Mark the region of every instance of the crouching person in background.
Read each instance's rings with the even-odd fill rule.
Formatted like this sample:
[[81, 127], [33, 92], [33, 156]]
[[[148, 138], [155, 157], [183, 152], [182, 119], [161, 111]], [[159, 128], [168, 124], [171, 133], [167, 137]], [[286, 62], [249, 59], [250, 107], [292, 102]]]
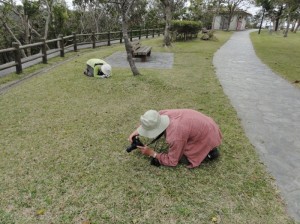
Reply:
[[86, 63], [87, 66], [85, 72], [84, 70], [84, 75], [91, 77], [106, 78], [110, 77], [112, 72], [112, 69], [110, 65], [106, 62], [104, 60], [98, 59], [94, 58], [96, 59], [89, 59]]

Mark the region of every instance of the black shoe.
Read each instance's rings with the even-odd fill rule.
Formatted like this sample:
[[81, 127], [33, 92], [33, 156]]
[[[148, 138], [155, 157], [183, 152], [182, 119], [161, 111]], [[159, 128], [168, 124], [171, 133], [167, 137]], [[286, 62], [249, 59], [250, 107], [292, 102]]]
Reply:
[[189, 165], [190, 165], [190, 162], [189, 161], [185, 155], [184, 155], [180, 158], [179, 162], [180, 164]]
[[219, 157], [220, 156], [220, 152], [219, 152], [218, 148], [215, 148], [211, 150], [208, 154], [206, 158], [206, 159], [211, 160], [213, 160]]

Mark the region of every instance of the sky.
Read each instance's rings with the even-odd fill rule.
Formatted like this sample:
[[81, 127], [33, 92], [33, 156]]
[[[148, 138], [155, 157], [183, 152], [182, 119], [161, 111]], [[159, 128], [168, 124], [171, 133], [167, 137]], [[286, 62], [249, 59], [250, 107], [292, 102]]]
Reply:
[[257, 7], [253, 6], [246, 10], [247, 12], [252, 14], [254, 16], [257, 12], [261, 10], [261, 7]]

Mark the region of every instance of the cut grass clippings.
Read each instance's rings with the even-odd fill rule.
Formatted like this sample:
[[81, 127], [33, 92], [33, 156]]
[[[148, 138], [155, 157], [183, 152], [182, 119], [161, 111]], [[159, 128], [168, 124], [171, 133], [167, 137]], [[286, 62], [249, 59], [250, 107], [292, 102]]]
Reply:
[[[176, 42], [170, 49], [161, 47], [162, 39], [143, 40], [144, 45], [153, 46], [154, 52], [174, 52], [174, 69], [140, 69], [141, 76], [133, 77], [130, 69], [113, 68], [113, 76], [108, 79], [88, 78], [82, 74], [86, 61], [92, 57], [104, 58], [115, 52], [125, 50], [121, 45], [99, 48], [81, 55], [62, 66], [57, 67], [41, 76], [35, 77], [8, 91], [0, 96], [0, 137], [0, 223], [39, 223], [187, 223], [191, 224], [208, 223], [294, 223], [286, 213], [284, 204], [271, 178], [260, 161], [257, 154], [243, 132], [239, 118], [225, 95], [215, 74], [212, 62], [213, 53], [231, 36], [230, 32], [216, 32], [218, 41], [203, 41], [199, 39], [186, 42]], [[199, 168], [187, 169], [183, 164], [173, 168], [162, 166], [158, 168], [150, 165], [150, 160], [135, 150], [130, 153], [124, 151], [129, 144], [127, 139], [138, 123], [140, 115], [149, 109], [159, 110], [168, 108], [191, 108], [202, 112], [214, 118], [223, 132], [223, 141], [220, 159], [211, 163], [203, 163]]]
[[300, 55], [300, 50], [299, 46], [300, 40], [300, 34], [298, 31], [297, 33], [289, 32], [287, 37], [283, 37], [282, 32], [273, 32], [271, 33], [266, 30], [261, 30], [263, 31], [259, 34], [256, 32], [252, 32], [250, 35], [256, 53], [259, 58], [276, 73], [295, 85], [295, 86], [300, 87], [300, 65], [299, 61]]

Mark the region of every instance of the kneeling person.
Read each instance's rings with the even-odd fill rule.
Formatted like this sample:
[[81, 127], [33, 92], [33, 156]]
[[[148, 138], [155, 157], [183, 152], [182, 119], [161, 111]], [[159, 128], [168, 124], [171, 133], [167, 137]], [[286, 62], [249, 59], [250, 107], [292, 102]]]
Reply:
[[103, 60], [99, 59], [90, 59], [86, 62], [87, 66], [87, 67], [85, 71], [84, 72], [85, 75], [91, 77], [107, 78], [111, 76], [111, 72], [112, 68], [111, 67], [108, 63]]
[[141, 151], [142, 154], [156, 158], [161, 165], [170, 166], [176, 166], [181, 160], [187, 160], [188, 168], [193, 168], [198, 166], [206, 159], [211, 160], [219, 156], [219, 152], [217, 148], [221, 143], [222, 139], [222, 135], [220, 129], [213, 119], [197, 111], [189, 109], [169, 109], [160, 111], [150, 110], [140, 117], [140, 126], [130, 134], [128, 140], [132, 142], [133, 137], [139, 135], [153, 139], [159, 138], [159, 136], [164, 135], [169, 148], [168, 152], [164, 153], [158, 153], [146, 145], [142, 146], [137, 146]]

